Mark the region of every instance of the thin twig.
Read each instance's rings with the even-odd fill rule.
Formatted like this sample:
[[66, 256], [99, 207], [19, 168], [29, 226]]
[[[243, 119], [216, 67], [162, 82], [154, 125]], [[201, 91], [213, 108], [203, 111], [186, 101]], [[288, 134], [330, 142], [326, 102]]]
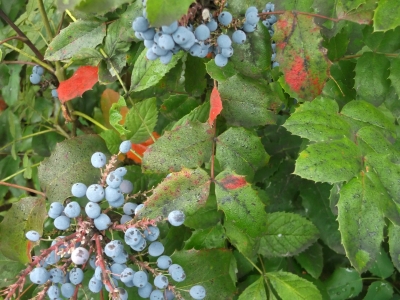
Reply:
[[29, 188], [15, 184], [10, 183], [2, 181], [0, 181], [0, 185], [8, 186], [10, 187], [17, 188], [23, 190], [40, 195], [44, 197], [46, 197], [45, 193]]
[[18, 36], [12, 36], [14, 37], [10, 37], [5, 39], [1, 41], [0, 40], [0, 45], [11, 40], [16, 39], [17, 39], [23, 42], [26, 42], [26, 38]]
[[15, 24], [12, 20], [8, 18], [8, 17], [3, 10], [0, 9], [0, 17], [9, 25], [13, 28], [13, 29], [18, 35], [19, 36], [26, 39], [25, 41], [24, 41], [29, 48], [34, 52], [38, 59], [42, 60], [43, 62], [44, 58], [42, 54], [40, 52], [29, 39]]

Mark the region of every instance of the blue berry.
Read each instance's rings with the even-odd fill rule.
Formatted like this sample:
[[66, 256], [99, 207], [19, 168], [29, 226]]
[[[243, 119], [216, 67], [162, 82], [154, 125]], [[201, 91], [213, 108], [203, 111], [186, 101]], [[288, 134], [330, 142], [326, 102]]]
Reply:
[[63, 297], [67, 298], [71, 298], [73, 295], [75, 290], [75, 286], [71, 283], [65, 283], [61, 285], [61, 293]]
[[145, 31], [149, 28], [149, 24], [147, 19], [143, 17], [137, 17], [132, 23], [132, 27], [134, 31], [140, 32], [144, 32]]
[[162, 29], [163, 33], [169, 34], [173, 34], [178, 28], [178, 23], [179, 22], [175, 21], [173, 23], [168, 26], [162, 26]]
[[54, 98], [58, 98], [58, 93], [57, 89], [52, 89], [51, 92], [52, 97]]
[[179, 226], [183, 224], [185, 219], [185, 216], [183, 212], [178, 210], [173, 210], [175, 211], [171, 211], [168, 216], [168, 220], [172, 226]]
[[127, 215], [133, 215], [137, 206], [139, 206], [136, 203], [128, 202], [124, 204], [123, 208], [123, 212]]
[[53, 202], [50, 206], [49, 210], [48, 211], [48, 216], [53, 219], [58, 218], [56, 217], [60, 216], [64, 209], [64, 207], [61, 203], [57, 202]]
[[206, 25], [202, 24], [196, 28], [194, 33], [196, 38], [201, 41], [203, 41], [209, 38], [210, 36], [210, 30]]
[[160, 56], [160, 61], [165, 65], [166, 65], [171, 61], [173, 54], [171, 51], [168, 51], [167, 54]]
[[27, 239], [33, 242], [35, 242], [39, 240], [40, 239], [40, 235], [37, 231], [31, 230], [27, 232], [26, 233], [25, 235]]
[[88, 217], [92, 219], [94, 219], [98, 217], [101, 213], [101, 209], [100, 205], [94, 202], [89, 201], [86, 205], [85, 207], [85, 211]]
[[35, 65], [32, 70], [33, 75], [34, 74], [38, 74], [40, 76], [44, 74], [44, 68], [42, 66], [36, 65]]
[[30, 75], [30, 82], [35, 85], [40, 83], [41, 79], [41, 76], [38, 74], [34, 73]]
[[199, 285], [196, 285], [192, 287], [189, 292], [191, 297], [194, 299], [199, 300], [204, 299], [206, 295], [206, 291], [203, 286]]
[[121, 153], [125, 153], [129, 152], [129, 151], [131, 148], [131, 142], [129, 140], [125, 140], [127, 141], [124, 141], [120, 144], [119, 149]]
[[70, 225], [70, 218], [69, 218], [66, 216], [65, 216], [62, 215], [56, 218], [55, 218], [54, 222], [54, 226], [59, 230], [66, 230]]
[[206, 22], [206, 25], [212, 33], [214, 31], [218, 28], [218, 23], [214, 20], [216, 19], [211, 18], [207, 24]]
[[30, 274], [30, 279], [33, 283], [38, 284], [44, 284], [49, 279], [50, 275], [48, 271], [44, 268], [42, 267], [38, 267], [34, 269], [33, 269]]
[[222, 67], [226, 66], [226, 65], [228, 62], [228, 58], [227, 58], [221, 54], [217, 54], [215, 57], [215, 63], [218, 67]]
[[156, 241], [154, 242], [153, 242], [149, 245], [148, 252], [150, 256], [157, 257], [161, 255], [164, 251], [164, 247], [162, 243], [157, 241]]
[[231, 46], [232, 42], [229, 36], [224, 34], [220, 35], [217, 39], [217, 43], [219, 47], [224, 48], [229, 48]]
[[93, 154], [91, 158], [91, 163], [93, 167], [97, 168], [101, 168], [106, 165], [107, 160], [106, 155], [101, 152], [97, 152]]
[[93, 202], [99, 202], [104, 199], [105, 192], [102, 186], [98, 184], [93, 184], [88, 187], [86, 192], [86, 196], [88, 199], [89, 200]]
[[246, 40], [246, 36], [245, 32], [241, 30], [239, 30], [235, 31], [232, 35], [232, 41], [238, 44], [243, 44]]
[[157, 260], [157, 264], [158, 268], [163, 269], [168, 269], [172, 264], [172, 260], [169, 256], [165, 255], [161, 255], [163, 256], [159, 256]]
[[71, 218], [75, 218], [79, 216], [81, 211], [80, 205], [75, 201], [73, 201], [69, 203], [65, 206], [64, 212], [67, 217]]
[[231, 13], [226, 11], [222, 12], [218, 17], [218, 20], [222, 25], [227, 26], [231, 23], [233, 18]]
[[94, 219], [94, 223], [95, 227], [99, 230], [104, 230], [108, 228], [111, 224], [112, 223], [110, 218], [105, 214], [100, 214], [100, 216]]

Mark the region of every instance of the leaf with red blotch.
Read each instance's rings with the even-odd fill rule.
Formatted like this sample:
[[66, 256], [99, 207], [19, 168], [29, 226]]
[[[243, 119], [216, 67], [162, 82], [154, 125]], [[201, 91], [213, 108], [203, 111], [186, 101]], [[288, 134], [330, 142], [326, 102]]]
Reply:
[[223, 108], [221, 98], [218, 90], [214, 85], [214, 87], [211, 94], [210, 99], [211, 108], [210, 109], [209, 118], [208, 123], [209, 121], [210, 126], [212, 126], [214, 121], [220, 113], [221, 112]]
[[88, 66], [79, 67], [72, 77], [67, 80], [61, 82], [57, 90], [59, 99], [63, 103], [64, 103], [76, 97], [81, 96], [86, 91], [91, 89], [98, 80], [98, 67]]
[[286, 12], [280, 16], [276, 26], [276, 31], [274, 35], [274, 40], [276, 41], [277, 55], [277, 60], [284, 75], [279, 80], [280, 83], [289, 94], [294, 98], [298, 98], [311, 101], [320, 94], [329, 76], [330, 61], [325, 57], [326, 49], [321, 46], [322, 38], [319, 27], [313, 21], [312, 16], [301, 15], [290, 12]]
[[233, 226], [250, 237], [255, 238], [259, 237], [265, 233], [265, 228], [267, 217], [264, 206], [257, 192], [252, 188], [250, 183], [246, 182], [245, 177], [237, 174], [228, 169], [218, 174], [215, 179], [215, 193], [217, 200], [218, 209], [224, 212], [226, 220], [235, 222]]

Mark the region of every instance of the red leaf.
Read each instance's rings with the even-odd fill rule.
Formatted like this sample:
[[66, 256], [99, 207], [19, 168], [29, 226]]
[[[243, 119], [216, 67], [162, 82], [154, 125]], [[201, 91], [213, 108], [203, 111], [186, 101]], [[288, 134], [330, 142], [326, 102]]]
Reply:
[[98, 67], [88, 66], [83, 66], [78, 68], [78, 69], [71, 78], [60, 83], [60, 84], [57, 90], [58, 94], [59, 100], [63, 103], [72, 99], [79, 96], [80, 97], [86, 91], [91, 89], [98, 80]]
[[214, 121], [223, 109], [221, 98], [219, 92], [215, 86], [214, 87], [211, 94], [210, 99], [211, 108], [210, 109], [209, 118], [208, 123], [209, 121], [210, 126], [212, 126]]

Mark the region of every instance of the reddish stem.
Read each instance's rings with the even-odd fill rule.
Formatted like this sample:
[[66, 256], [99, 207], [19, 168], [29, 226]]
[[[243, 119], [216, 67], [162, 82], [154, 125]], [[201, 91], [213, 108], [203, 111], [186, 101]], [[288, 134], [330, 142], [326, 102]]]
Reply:
[[9, 182], [0, 181], [0, 185], [2, 185], [17, 188], [23, 190], [40, 195], [44, 197], [46, 196], [45, 193], [32, 189], [22, 186], [15, 184], [7, 183]]

